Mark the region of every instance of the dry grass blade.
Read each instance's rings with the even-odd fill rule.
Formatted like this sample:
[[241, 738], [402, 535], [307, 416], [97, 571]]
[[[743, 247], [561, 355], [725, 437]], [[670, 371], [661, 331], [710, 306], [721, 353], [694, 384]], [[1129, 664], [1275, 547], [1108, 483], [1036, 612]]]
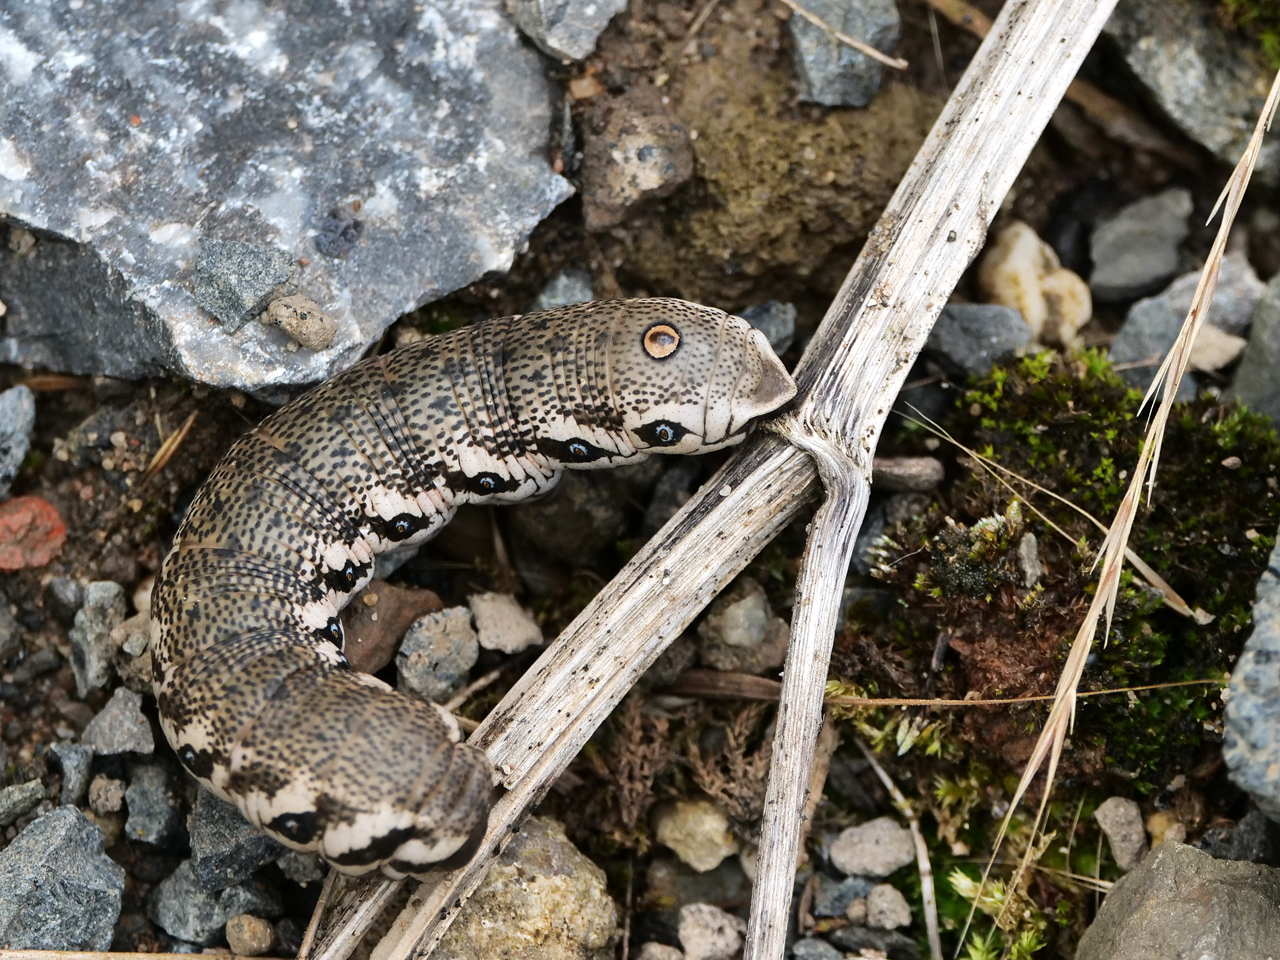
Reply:
[[[1147, 436], [1124, 497], [1103, 542], [1098, 588], [1070, 649], [1046, 724], [1036, 743], [998, 833], [995, 846], [997, 854], [1017, 809], [1042, 767], [1046, 768], [1046, 785], [1035, 822], [1037, 832], [1042, 823], [1067, 734], [1074, 721], [1078, 686], [1101, 619], [1110, 631], [1128, 540], [1139, 509], [1144, 483], [1152, 496], [1164, 432], [1179, 386], [1189, 364], [1192, 345], [1206, 319], [1226, 249], [1227, 240], [1259, 154], [1264, 136], [1280, 100], [1280, 72], [1276, 75], [1262, 113], [1244, 153], [1213, 211], [1223, 208], [1220, 226], [1179, 336], [1158, 371], [1144, 402], [1151, 402], [1160, 391], [1161, 398], [1148, 427]], [[1019, 867], [1019, 874], [1028, 867], [1031, 844]], [[983, 874], [983, 886], [990, 874], [990, 864]]]
[[838, 41], [850, 47], [866, 56], [892, 68], [902, 70], [909, 66], [908, 61], [887, 55], [870, 45], [854, 38], [837, 29], [793, 0], [779, 0], [796, 14], [828, 33]]
[[165, 438], [155, 454], [139, 482], [139, 487], [143, 487], [156, 477], [163, 468], [168, 464], [188, 435], [196, 419], [198, 411], [193, 411], [179, 429]]
[[942, 952], [934, 878], [927, 846], [919, 824], [919, 819], [914, 809], [865, 744], [858, 740], [857, 745], [890, 795], [896, 808], [902, 816], [908, 820], [914, 842], [921, 884], [927, 934], [932, 960], [942, 960]]

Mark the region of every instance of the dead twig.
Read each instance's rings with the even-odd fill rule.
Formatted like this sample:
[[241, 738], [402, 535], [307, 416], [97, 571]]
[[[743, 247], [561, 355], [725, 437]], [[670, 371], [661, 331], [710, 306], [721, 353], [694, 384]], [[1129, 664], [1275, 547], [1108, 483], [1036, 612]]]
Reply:
[[920, 827], [917, 812], [864, 743], [857, 739], [858, 747], [890, 795], [899, 814], [908, 820], [915, 846], [918, 870], [920, 876], [927, 935], [931, 954], [931, 960], [942, 960], [942, 953], [934, 878], [926, 842]]
[[[1139, 113], [1087, 81], [1074, 79], [1063, 97], [1078, 106], [1089, 120], [1114, 141], [1160, 155], [1187, 169], [1197, 170], [1201, 164], [1195, 153], [1172, 141], [1151, 124]], [[991, 30], [992, 22], [982, 11], [963, 0], [924, 0], [931, 10], [935, 10], [954, 24], [980, 38], [985, 38]]]
[[162, 469], [169, 463], [188, 435], [198, 415], [198, 411], [193, 411], [178, 430], [164, 438], [140, 480], [137, 489], [141, 489], [157, 476]]
[[[672, 686], [662, 692], [674, 695], [716, 699], [753, 699], [775, 701], [780, 699], [782, 684], [778, 681], [749, 674], [694, 669], [684, 672]], [[823, 701], [826, 706], [883, 708], [890, 707], [963, 708], [981, 706], [999, 706], [1052, 701], [1056, 695], [1037, 695], [1014, 698], [980, 698], [948, 699], [859, 697], [844, 695], [827, 695]], [[1188, 686], [1224, 686], [1227, 681], [1225, 677], [1219, 680], [1206, 679], [1173, 682], [1081, 692], [1077, 695], [1082, 698], [1124, 694]]]

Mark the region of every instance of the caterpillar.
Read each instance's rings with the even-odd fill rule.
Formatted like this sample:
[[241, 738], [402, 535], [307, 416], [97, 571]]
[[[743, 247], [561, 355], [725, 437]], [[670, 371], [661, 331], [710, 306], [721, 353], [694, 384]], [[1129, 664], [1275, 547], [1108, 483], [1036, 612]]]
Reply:
[[739, 443], [752, 420], [790, 401], [797, 389], [763, 335], [738, 317], [683, 301], [657, 298], [590, 302], [534, 314], [484, 321], [367, 359], [277, 411], [236, 442], [196, 494], [164, 561], [153, 593], [152, 669], [161, 727], [184, 767], [212, 792], [237, 806], [249, 822], [295, 850], [315, 851], [344, 874], [375, 870], [395, 879], [468, 854], [484, 833], [492, 789], [492, 767], [482, 751], [463, 742], [455, 719], [440, 707], [402, 693], [346, 664], [339, 610], [371, 579], [375, 554], [423, 542], [441, 530], [461, 504], [511, 503], [546, 493], [566, 469], [592, 469], [639, 461], [654, 453], [701, 453]]

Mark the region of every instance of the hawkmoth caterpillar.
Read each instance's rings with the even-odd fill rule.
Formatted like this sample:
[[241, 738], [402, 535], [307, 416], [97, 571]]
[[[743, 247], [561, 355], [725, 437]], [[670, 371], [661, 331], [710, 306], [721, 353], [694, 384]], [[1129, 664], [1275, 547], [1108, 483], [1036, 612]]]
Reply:
[[675, 299], [595, 301], [535, 314], [489, 320], [367, 359], [277, 411], [236, 442], [196, 495], [166, 556], [153, 595], [152, 667], [161, 726], [185, 768], [254, 824], [295, 850], [316, 850], [340, 871], [355, 874], [377, 869], [392, 877], [422, 873], [435, 863], [464, 854], [484, 830], [493, 774], [485, 754], [462, 741], [458, 725], [449, 713], [349, 667], [338, 612], [371, 577], [376, 554], [423, 542], [441, 530], [461, 504], [511, 503], [549, 491], [564, 469], [590, 469], [635, 462], [654, 453], [701, 453], [741, 442], [751, 421], [792, 399], [796, 387], [763, 336], [738, 317]]

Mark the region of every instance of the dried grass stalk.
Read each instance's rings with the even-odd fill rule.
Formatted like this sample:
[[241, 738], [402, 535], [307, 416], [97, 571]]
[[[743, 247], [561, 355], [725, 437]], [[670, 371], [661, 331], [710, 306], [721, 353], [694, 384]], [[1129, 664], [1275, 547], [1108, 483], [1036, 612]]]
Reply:
[[[1042, 824], [1065, 740], [1074, 722], [1078, 686], [1100, 622], [1105, 618], [1104, 641], [1110, 629], [1128, 542], [1146, 484], [1148, 499], [1154, 494], [1155, 478], [1165, 430], [1177, 390], [1188, 367], [1195, 338], [1205, 324], [1230, 232], [1280, 98], [1280, 76], [1278, 72], [1245, 152], [1223, 190], [1211, 216], [1221, 208], [1223, 216], [1182, 329], [1144, 398], [1144, 406], [1160, 396], [1127, 490], [1102, 543], [1099, 586], [1075, 638], [1057, 686], [1054, 702], [996, 838], [997, 854], [1013, 816], [1041, 768], [1046, 767], [1046, 783], [1036, 820], [1036, 830]], [[1034, 844], [1029, 845], [1019, 867], [1019, 875], [1028, 868]], [[984, 885], [992, 867], [989, 863], [983, 878]]]

